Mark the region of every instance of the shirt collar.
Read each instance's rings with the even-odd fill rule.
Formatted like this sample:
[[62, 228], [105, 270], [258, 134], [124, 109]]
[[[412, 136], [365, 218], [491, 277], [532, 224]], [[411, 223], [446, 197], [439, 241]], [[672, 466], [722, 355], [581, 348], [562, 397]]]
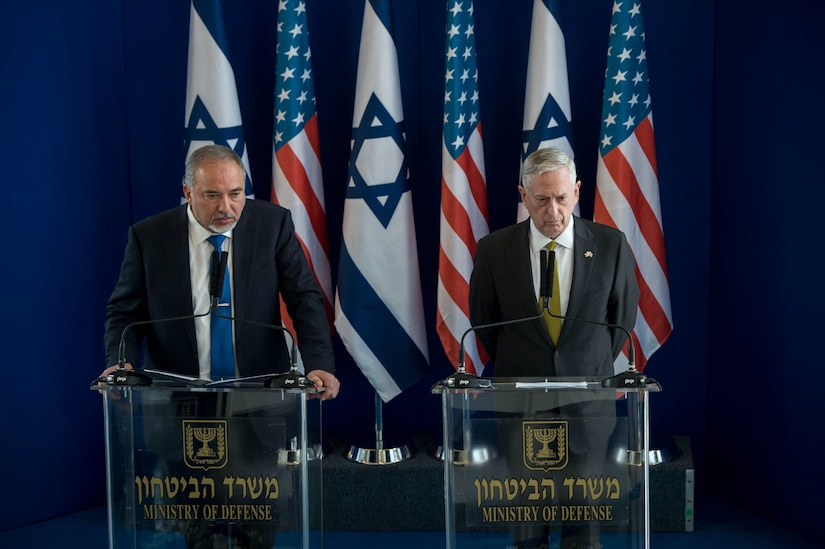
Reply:
[[[535, 226], [531, 219], [529, 222], [530, 230], [530, 244], [532, 253], [537, 253], [547, 245], [551, 240], [540, 232]], [[559, 246], [573, 250], [574, 242], [574, 230], [575, 216], [571, 216], [571, 221], [561, 234], [555, 240]]]
[[[213, 233], [201, 225], [194, 216], [190, 206], [187, 204], [187, 210], [188, 226], [190, 242], [194, 245], [198, 245], [204, 243], [211, 236], [218, 233]], [[232, 229], [222, 234], [228, 238], [232, 238]]]

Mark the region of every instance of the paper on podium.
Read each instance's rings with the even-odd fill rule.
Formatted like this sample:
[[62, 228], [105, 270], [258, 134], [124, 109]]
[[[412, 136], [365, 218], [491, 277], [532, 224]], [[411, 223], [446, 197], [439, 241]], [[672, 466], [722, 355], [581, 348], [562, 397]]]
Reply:
[[528, 389], [539, 388], [537, 389], [546, 388], [550, 389], [565, 388], [587, 388], [588, 386], [587, 381], [548, 381], [531, 382], [516, 382], [515, 387]]

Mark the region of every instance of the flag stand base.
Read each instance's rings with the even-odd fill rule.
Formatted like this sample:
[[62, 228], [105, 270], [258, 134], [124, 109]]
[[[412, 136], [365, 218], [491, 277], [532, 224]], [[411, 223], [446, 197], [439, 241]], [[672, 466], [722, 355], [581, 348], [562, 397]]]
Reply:
[[[467, 464], [467, 454], [465, 450], [451, 449], [452, 457], [452, 465], [461, 466]], [[437, 460], [443, 462], [445, 459], [445, 450], [443, 446], [440, 445], [431, 451], [431, 456]]]
[[364, 448], [356, 446], [351, 446], [345, 456], [352, 461], [363, 464], [374, 465], [384, 465], [398, 463], [409, 459], [412, 455], [407, 445], [403, 445], [389, 448]]
[[376, 391], [375, 398], [375, 410], [376, 418], [375, 425], [376, 439], [374, 448], [368, 448], [352, 445], [345, 455], [345, 456], [352, 461], [363, 464], [374, 465], [387, 465], [402, 462], [412, 457], [412, 453], [407, 445], [402, 445], [385, 447], [383, 436], [383, 413], [382, 400]]

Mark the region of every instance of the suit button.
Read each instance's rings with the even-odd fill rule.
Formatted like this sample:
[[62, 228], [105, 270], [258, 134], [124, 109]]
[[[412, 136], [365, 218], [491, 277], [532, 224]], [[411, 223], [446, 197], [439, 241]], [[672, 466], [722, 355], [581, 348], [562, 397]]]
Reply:
[[554, 358], [558, 358], [560, 355], [561, 354], [557, 351], [555, 351], [554, 354]]

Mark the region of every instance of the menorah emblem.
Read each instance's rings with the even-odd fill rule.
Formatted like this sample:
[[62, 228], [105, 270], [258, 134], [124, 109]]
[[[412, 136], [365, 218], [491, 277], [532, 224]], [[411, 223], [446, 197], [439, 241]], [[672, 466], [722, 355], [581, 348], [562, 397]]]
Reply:
[[202, 445], [200, 449], [196, 452], [197, 457], [202, 458], [212, 458], [216, 456], [216, 451], [207, 445], [217, 437], [217, 429], [203, 427], [201, 428], [193, 428], [193, 435]]
[[547, 471], [563, 469], [567, 464], [568, 450], [567, 446], [568, 434], [568, 422], [561, 420], [550, 420], [546, 421], [526, 421], [522, 423], [524, 459], [525, 466], [530, 469]]
[[207, 470], [213, 468], [223, 468], [227, 463], [228, 459], [227, 436], [227, 420], [183, 420], [183, 431], [184, 463], [190, 468]]
[[536, 440], [542, 444], [542, 448], [536, 453], [536, 458], [553, 458], [556, 456], [556, 452], [548, 447], [549, 443], [554, 441], [557, 436], [557, 429], [534, 429], [533, 433]]

